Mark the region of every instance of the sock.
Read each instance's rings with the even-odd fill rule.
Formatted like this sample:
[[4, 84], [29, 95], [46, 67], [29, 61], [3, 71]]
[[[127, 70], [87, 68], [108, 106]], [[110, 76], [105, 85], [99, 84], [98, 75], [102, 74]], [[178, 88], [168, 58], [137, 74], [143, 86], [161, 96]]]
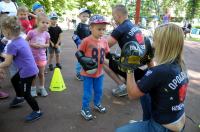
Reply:
[[35, 112], [40, 113], [42, 112], [39, 110]]
[[31, 90], [36, 89], [36, 86], [31, 86]]
[[44, 89], [44, 86], [39, 86], [40, 89]]

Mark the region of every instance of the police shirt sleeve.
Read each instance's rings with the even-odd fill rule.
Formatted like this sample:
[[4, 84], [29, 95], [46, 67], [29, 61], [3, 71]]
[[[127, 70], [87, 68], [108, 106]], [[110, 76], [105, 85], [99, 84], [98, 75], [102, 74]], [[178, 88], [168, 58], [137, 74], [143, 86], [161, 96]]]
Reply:
[[111, 32], [111, 36], [115, 39], [118, 40], [122, 37], [122, 33], [120, 32], [119, 28], [115, 28], [117, 29], [114, 29], [112, 33]]
[[138, 86], [140, 90], [144, 93], [148, 93], [158, 86], [159, 82], [159, 78], [157, 78], [161, 76], [157, 74], [159, 73], [155, 70], [151, 69], [149, 70], [145, 73], [145, 74], [137, 83]]

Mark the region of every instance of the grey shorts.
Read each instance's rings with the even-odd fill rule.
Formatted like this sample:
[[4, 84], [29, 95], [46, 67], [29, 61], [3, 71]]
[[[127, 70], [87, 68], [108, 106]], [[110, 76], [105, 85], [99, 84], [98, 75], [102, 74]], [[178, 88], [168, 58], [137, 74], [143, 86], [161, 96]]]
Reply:
[[58, 54], [62, 51], [60, 50], [62, 49], [58, 48], [49, 47], [48, 50], [49, 50], [49, 54], [54, 54], [52, 53]]

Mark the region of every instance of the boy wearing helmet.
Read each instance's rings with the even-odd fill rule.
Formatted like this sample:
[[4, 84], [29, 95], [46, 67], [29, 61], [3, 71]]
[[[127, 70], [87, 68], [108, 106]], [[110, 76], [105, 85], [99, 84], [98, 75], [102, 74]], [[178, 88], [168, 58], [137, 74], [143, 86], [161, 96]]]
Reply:
[[79, 49], [76, 53], [76, 56], [83, 69], [80, 74], [83, 76], [83, 90], [82, 105], [81, 114], [86, 120], [90, 120], [93, 118], [90, 107], [90, 102], [92, 98], [92, 88], [94, 91], [94, 109], [101, 113], [105, 113], [106, 112], [106, 108], [101, 105], [102, 96], [103, 92], [103, 81], [104, 77], [103, 72], [103, 67], [105, 55], [110, 51], [107, 40], [103, 38], [104, 33], [106, 29], [106, 26], [108, 23], [103, 16], [99, 15], [93, 15], [89, 20], [90, 29], [91, 31], [91, 35], [85, 38], [82, 42], [79, 47]]

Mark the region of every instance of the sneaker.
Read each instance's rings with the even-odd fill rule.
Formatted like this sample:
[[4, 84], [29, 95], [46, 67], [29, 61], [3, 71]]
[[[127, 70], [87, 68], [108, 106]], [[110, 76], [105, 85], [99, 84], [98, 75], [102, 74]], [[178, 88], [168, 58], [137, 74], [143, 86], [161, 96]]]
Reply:
[[32, 97], [36, 97], [37, 95], [37, 93], [36, 88], [31, 88], [31, 95]]
[[45, 88], [39, 88], [39, 91], [38, 92], [41, 96], [46, 97], [48, 94]]
[[131, 123], [135, 123], [139, 121], [133, 120], [129, 120], [130, 125]]
[[37, 113], [39, 112], [36, 111], [34, 111], [31, 113], [27, 116], [26, 116], [25, 120], [28, 121], [34, 121], [40, 119], [43, 114], [42, 112]]
[[57, 67], [61, 69], [62, 69], [62, 67], [60, 63], [57, 63], [56, 66]]
[[16, 96], [10, 104], [10, 108], [20, 106], [21, 104], [25, 102], [24, 97], [18, 98]]
[[8, 97], [9, 95], [10, 94], [0, 91], [0, 99], [4, 99]]
[[105, 113], [106, 112], [106, 108], [104, 107], [100, 104], [99, 105], [95, 105], [94, 108], [96, 110], [100, 112], [101, 113]]
[[122, 85], [120, 86], [116, 89], [114, 89], [112, 90], [112, 94], [117, 97], [120, 97], [128, 95], [126, 87], [126, 85]]
[[49, 70], [52, 71], [54, 70], [53, 64], [49, 64]]
[[83, 81], [83, 77], [79, 74], [76, 74], [76, 79], [80, 81]]
[[81, 112], [82, 117], [83, 116], [85, 120], [91, 120], [93, 117], [90, 109], [88, 108], [84, 109], [82, 109]]

